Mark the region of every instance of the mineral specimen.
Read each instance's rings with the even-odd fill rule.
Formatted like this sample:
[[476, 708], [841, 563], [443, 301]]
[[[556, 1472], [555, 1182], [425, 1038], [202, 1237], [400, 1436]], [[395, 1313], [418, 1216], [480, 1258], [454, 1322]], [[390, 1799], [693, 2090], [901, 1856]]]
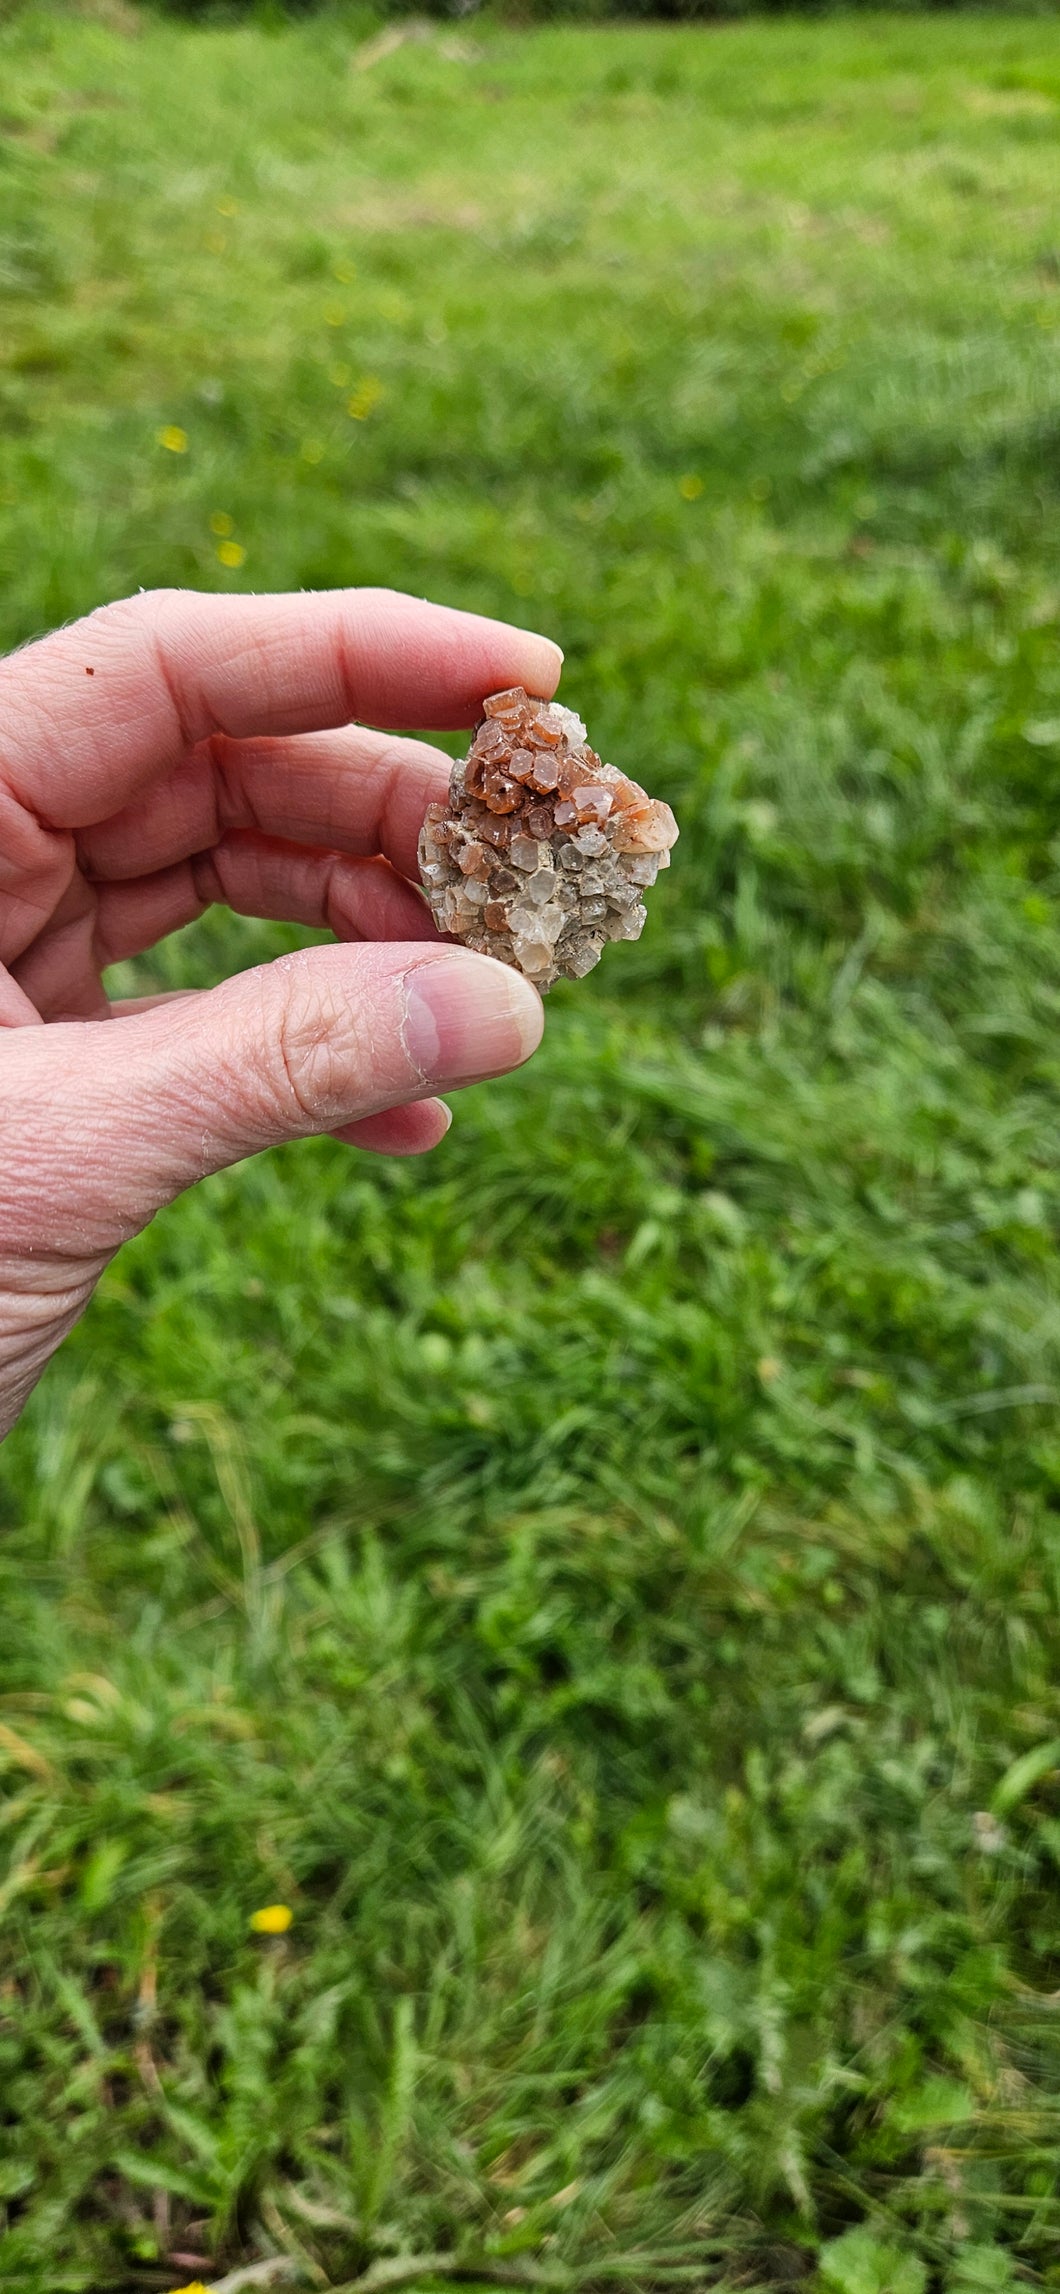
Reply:
[[560, 977], [581, 978], [597, 963], [607, 940], [636, 940], [647, 917], [641, 896], [668, 860], [678, 832], [672, 811], [597, 756], [587, 743], [585, 727], [573, 711], [515, 688], [489, 697], [467, 759], [453, 765], [448, 804], [429, 807], [419, 842], [419, 862], [428, 904], [439, 928], [472, 949], [515, 966], [544, 992]]

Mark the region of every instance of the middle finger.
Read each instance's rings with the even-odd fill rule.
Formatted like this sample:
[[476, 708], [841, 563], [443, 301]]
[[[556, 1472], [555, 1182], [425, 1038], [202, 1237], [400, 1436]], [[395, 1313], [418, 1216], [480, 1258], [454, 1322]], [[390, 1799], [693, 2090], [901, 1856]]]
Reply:
[[352, 726], [333, 731], [286, 737], [236, 740], [220, 734], [194, 748], [174, 773], [108, 820], [78, 832], [79, 863], [85, 875], [98, 882], [137, 878], [174, 865], [216, 845], [227, 832], [250, 829], [287, 841], [357, 855], [384, 854], [401, 875], [416, 878], [416, 844], [428, 804], [445, 800], [451, 759], [427, 743]]

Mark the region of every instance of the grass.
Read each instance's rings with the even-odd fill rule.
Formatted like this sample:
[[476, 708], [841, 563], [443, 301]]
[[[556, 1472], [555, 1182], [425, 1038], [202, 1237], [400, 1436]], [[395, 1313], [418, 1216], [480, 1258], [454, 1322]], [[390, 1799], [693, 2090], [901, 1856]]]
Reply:
[[[172, 2287], [275, 2255], [304, 2286], [713, 2287], [948, 2294], [1060, 2285], [1059, 1637], [1060, 486], [1060, 21], [982, 16], [632, 31], [449, 29], [357, 68], [357, 18], [199, 30], [116, 12], [103, 17], [16, 14], [0, 27], [0, 636], [8, 644], [143, 582], [267, 588], [381, 580], [550, 629], [568, 649], [564, 688], [609, 753], [675, 802], [684, 835], [644, 940], [550, 1000], [546, 1047], [525, 1075], [461, 1100], [450, 1141], [423, 1166], [384, 1165], [321, 1141], [215, 1178], [126, 1251], [2, 1455], [0, 2279], [23, 2294]], [[292, 934], [215, 915], [125, 978], [199, 981], [290, 944]], [[285, 1937], [255, 1935], [249, 1915], [279, 1900], [295, 1915]]]

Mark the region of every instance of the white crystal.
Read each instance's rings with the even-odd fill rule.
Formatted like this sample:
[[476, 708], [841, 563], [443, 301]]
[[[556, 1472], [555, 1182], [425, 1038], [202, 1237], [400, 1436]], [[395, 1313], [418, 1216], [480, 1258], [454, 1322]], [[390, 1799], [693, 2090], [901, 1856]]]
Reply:
[[552, 944], [541, 940], [533, 940], [513, 934], [513, 952], [517, 963], [529, 976], [534, 977], [550, 968], [553, 954]]
[[522, 897], [534, 906], [542, 906], [556, 895], [557, 887], [557, 876], [555, 870], [550, 867], [541, 869], [531, 875], [522, 890]]
[[599, 962], [604, 942], [592, 936], [575, 939], [570, 949], [563, 950], [564, 967], [569, 977], [582, 978]]
[[647, 918], [647, 910], [641, 902], [613, 919], [609, 935], [614, 940], [633, 940], [639, 938]]
[[587, 741], [587, 728], [576, 712], [559, 703], [553, 702], [545, 713], [550, 725], [561, 731], [573, 747], [579, 746]]

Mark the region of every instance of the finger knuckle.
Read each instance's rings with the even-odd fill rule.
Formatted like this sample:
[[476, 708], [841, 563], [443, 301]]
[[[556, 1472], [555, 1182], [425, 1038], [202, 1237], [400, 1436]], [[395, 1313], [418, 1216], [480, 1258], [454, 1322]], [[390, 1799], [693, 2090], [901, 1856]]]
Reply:
[[268, 1055], [269, 1070], [283, 1113], [308, 1130], [324, 1129], [347, 1117], [357, 1093], [356, 1052], [351, 1040], [348, 1009], [337, 995], [322, 987], [309, 996], [300, 982], [294, 981], [286, 988], [272, 1032]]
[[115, 632], [119, 634], [154, 627], [181, 594], [174, 589], [159, 588], [140, 592], [132, 596], [111, 601], [96, 608], [85, 618], [84, 628], [96, 634]]

